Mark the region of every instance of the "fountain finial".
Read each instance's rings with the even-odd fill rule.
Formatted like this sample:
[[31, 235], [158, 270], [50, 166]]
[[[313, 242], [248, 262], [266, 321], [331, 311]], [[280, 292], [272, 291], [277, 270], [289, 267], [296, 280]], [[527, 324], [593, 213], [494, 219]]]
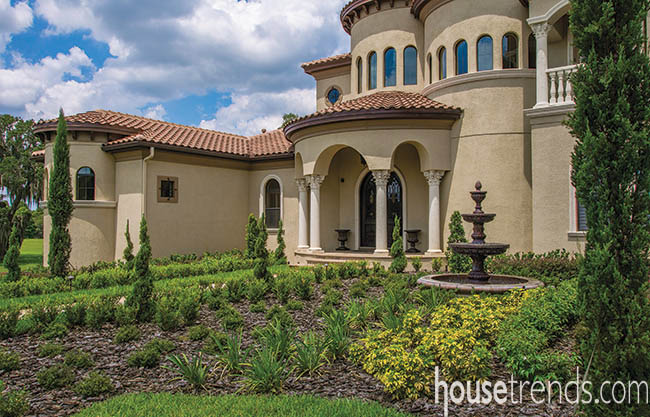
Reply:
[[482, 185], [480, 181], [478, 181], [475, 183], [475, 187], [477, 191], [481, 191], [482, 187]]

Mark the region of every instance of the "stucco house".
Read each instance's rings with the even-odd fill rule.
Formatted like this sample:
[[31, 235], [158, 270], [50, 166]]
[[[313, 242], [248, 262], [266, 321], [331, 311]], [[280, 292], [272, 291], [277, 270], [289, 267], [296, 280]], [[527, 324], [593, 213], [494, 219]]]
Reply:
[[[452, 212], [473, 210], [468, 193], [479, 179], [489, 194], [483, 206], [498, 217], [486, 227], [489, 240], [511, 243], [511, 251], [543, 252], [559, 248], [579, 252], [584, 243], [586, 225], [570, 181], [570, 162], [574, 141], [562, 122], [574, 108], [568, 76], [575, 70], [576, 56], [568, 23], [569, 0], [353, 0], [341, 10], [341, 26], [350, 36], [350, 53], [303, 63], [304, 71], [316, 80], [317, 112], [297, 119], [283, 129], [248, 137], [190, 127], [104, 110], [67, 116], [75, 206], [70, 228], [73, 245], [71, 262], [76, 266], [120, 258], [125, 245], [124, 232], [128, 219], [135, 239], [141, 214], [149, 221], [154, 256], [243, 248], [247, 215], [264, 213], [270, 231], [269, 246], [273, 248], [278, 220], [282, 219], [286, 232], [287, 256], [293, 264], [319, 263], [362, 258], [387, 262], [394, 215], [400, 216], [404, 230], [419, 229], [417, 248], [425, 263], [444, 255], [448, 223]], [[47, 145], [42, 155], [46, 179], [51, 171], [56, 119], [35, 126]], [[348, 229], [349, 252], [338, 251], [337, 229]], [[45, 214], [45, 236], [49, 234], [50, 218]]]

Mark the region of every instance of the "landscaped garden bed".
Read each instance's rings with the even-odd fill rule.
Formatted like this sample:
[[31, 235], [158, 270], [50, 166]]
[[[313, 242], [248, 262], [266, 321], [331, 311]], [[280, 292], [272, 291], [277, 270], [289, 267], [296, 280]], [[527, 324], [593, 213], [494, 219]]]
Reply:
[[[13, 330], [19, 333], [0, 342], [6, 353], [0, 359], [9, 364], [1, 377], [9, 390], [24, 390], [30, 405], [29, 415], [71, 415], [93, 404], [124, 393], [193, 393], [205, 395], [266, 393], [371, 400], [396, 410], [419, 415], [441, 415], [444, 407], [420, 386], [389, 379], [379, 365], [372, 367], [371, 344], [389, 339], [409, 357], [420, 355], [427, 364], [420, 369], [407, 370], [407, 376], [430, 381], [433, 365], [440, 365], [446, 377], [510, 381], [510, 373], [532, 380], [557, 374], [570, 375], [574, 360], [571, 353], [574, 318], [569, 310], [576, 297], [572, 281], [527, 294], [459, 297], [437, 289], [423, 289], [415, 286], [416, 275], [390, 274], [380, 268], [368, 269], [366, 264], [346, 264], [342, 267], [294, 268], [283, 266], [269, 268], [271, 275], [266, 281], [255, 279], [252, 270], [173, 279], [160, 279], [155, 285], [156, 314], [152, 322], [138, 324], [122, 301], [131, 292], [130, 285], [84, 290], [88, 293], [69, 298], [75, 291], [29, 297], [31, 309], [18, 299], [4, 305], [22, 309], [21, 318]], [[449, 404], [449, 416], [563, 416], [572, 414], [573, 406], [564, 403], [534, 404], [528, 395], [523, 405]], [[197, 389], [178, 376], [167, 356], [184, 354], [193, 359], [199, 357], [213, 374]], [[434, 340], [454, 340], [463, 346], [466, 334], [478, 338], [480, 349], [444, 351]], [[233, 367], [232, 350], [219, 350], [241, 333], [241, 359]], [[542, 358], [558, 359], [547, 368], [539, 368], [539, 358], [526, 356], [532, 350]], [[541, 305], [551, 322], [530, 320]], [[474, 356], [479, 359], [455, 370], [450, 364]], [[424, 341], [402, 339], [410, 331], [423, 333]], [[5, 314], [0, 327], [6, 331], [12, 327]], [[272, 357], [264, 363], [264, 348], [272, 348]], [[526, 343], [528, 335], [535, 335], [536, 345]], [[20, 363], [13, 361], [8, 352], [17, 353]], [[513, 270], [515, 261], [501, 261]], [[96, 372], [91, 380], [79, 384], [92, 372]]]

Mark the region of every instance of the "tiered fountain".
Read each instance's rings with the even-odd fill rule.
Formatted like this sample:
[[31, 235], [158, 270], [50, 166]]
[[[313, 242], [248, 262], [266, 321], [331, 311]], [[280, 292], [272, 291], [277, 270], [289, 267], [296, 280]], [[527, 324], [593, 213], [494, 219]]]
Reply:
[[455, 253], [469, 256], [472, 260], [472, 269], [468, 275], [456, 274], [431, 275], [420, 278], [418, 282], [426, 286], [435, 286], [440, 288], [457, 290], [461, 292], [483, 292], [502, 293], [516, 288], [529, 289], [540, 287], [543, 283], [537, 280], [521, 277], [498, 275], [489, 275], [485, 270], [485, 259], [489, 256], [502, 254], [509, 248], [509, 244], [495, 243], [485, 243], [484, 224], [493, 221], [496, 215], [491, 213], [484, 213], [482, 209], [482, 203], [486, 196], [487, 192], [482, 190], [482, 184], [478, 181], [475, 185], [476, 190], [470, 192], [472, 198], [475, 203], [475, 211], [470, 214], [461, 214], [465, 221], [473, 224], [472, 243], [451, 243], [450, 248]]

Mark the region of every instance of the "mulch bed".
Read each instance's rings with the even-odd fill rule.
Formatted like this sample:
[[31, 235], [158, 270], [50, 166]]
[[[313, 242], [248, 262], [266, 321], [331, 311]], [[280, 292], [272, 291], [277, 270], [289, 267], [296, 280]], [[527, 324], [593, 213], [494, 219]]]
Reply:
[[[184, 381], [169, 382], [176, 375], [160, 366], [154, 369], [132, 368], [127, 366], [127, 358], [135, 350], [141, 347], [154, 337], [161, 337], [175, 341], [177, 348], [174, 353], [184, 353], [192, 357], [200, 352], [203, 342], [188, 340], [186, 329], [170, 332], [163, 332], [154, 324], [139, 325], [142, 335], [139, 341], [119, 345], [112, 343], [117, 329], [113, 325], [106, 325], [101, 330], [75, 329], [60, 342], [68, 349], [79, 349], [92, 353], [95, 364], [93, 369], [77, 371], [77, 381], [92, 370], [102, 371], [111, 378], [116, 388], [116, 393], [95, 398], [83, 398], [75, 394], [70, 387], [53, 390], [44, 390], [37, 382], [36, 373], [42, 369], [64, 361], [62, 355], [52, 358], [38, 358], [37, 347], [47, 342], [35, 335], [26, 335], [2, 341], [0, 345], [21, 354], [21, 369], [0, 376], [9, 389], [22, 389], [28, 391], [31, 408], [30, 416], [68, 416], [110, 396], [132, 392], [190, 392]], [[423, 398], [416, 400], [394, 400], [384, 392], [382, 384], [348, 360], [339, 360], [323, 367], [318, 375], [289, 378], [285, 386], [285, 394], [310, 394], [330, 398], [353, 397], [376, 401], [390, 407], [422, 416], [443, 416], [443, 404], [436, 404], [433, 398]], [[523, 404], [457, 405], [449, 403], [449, 415], [458, 417], [549, 416], [569, 416], [574, 414], [572, 405], [564, 404], [534, 404], [528, 394]], [[323, 329], [322, 319], [313, 315], [322, 297], [321, 291], [317, 290], [312, 301], [304, 302], [304, 310], [291, 312], [299, 333], [312, 329]], [[240, 378], [226, 374], [219, 380], [220, 371], [208, 384], [206, 394], [213, 395], [243, 393], [245, 388]], [[256, 326], [265, 326], [267, 321], [264, 313], [250, 313], [248, 300], [234, 305], [244, 317], [243, 345], [247, 347], [253, 343], [252, 332]], [[214, 313], [203, 305], [198, 323], [214, 329], [222, 329]], [[510, 381], [510, 375], [504, 367], [495, 360], [491, 380]], [[343, 288], [344, 300], [348, 299], [347, 290], [354, 281], [346, 281]], [[267, 308], [278, 301], [271, 295], [267, 295]], [[380, 295], [382, 289], [372, 289], [368, 292], [371, 297]]]

